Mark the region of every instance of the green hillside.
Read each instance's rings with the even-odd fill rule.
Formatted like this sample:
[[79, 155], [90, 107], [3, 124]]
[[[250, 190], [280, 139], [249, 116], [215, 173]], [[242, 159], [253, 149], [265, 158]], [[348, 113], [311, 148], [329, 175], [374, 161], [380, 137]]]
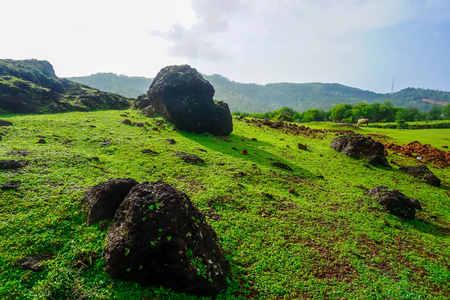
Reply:
[[101, 90], [119, 94], [131, 98], [136, 98], [141, 95], [147, 92], [151, 83], [152, 79], [144, 77], [131, 77], [124, 75], [119, 75], [112, 73], [97, 73], [89, 76], [75, 77], [66, 78], [68, 79], [82, 84], [94, 87]]
[[[445, 105], [450, 102], [450, 92], [445, 92], [426, 89], [410, 88], [391, 94], [382, 94], [351, 87], [335, 83], [272, 83], [267, 85], [245, 84], [232, 81], [220, 75], [203, 75], [213, 86], [215, 90], [215, 99], [227, 102], [231, 110], [250, 113], [262, 113], [277, 110], [286, 106], [300, 112], [310, 109], [322, 109], [326, 111], [339, 104], [346, 103], [354, 105], [360, 102], [372, 103], [377, 102], [382, 103], [389, 100], [395, 107], [416, 107], [423, 111], [429, 111], [434, 103]], [[136, 97], [147, 92], [152, 79], [141, 77], [130, 77], [122, 75], [118, 76], [111, 73], [98, 73], [90, 76], [70, 78], [71, 80], [92, 86], [102, 90], [118, 93], [130, 97]]]
[[123, 96], [103, 91], [65, 79], [58, 78], [55, 74], [53, 67], [49, 62], [36, 60], [18, 60], [2, 59], [0, 62], [0, 112], [31, 113], [57, 112], [79, 110], [83, 111], [95, 109], [121, 109], [128, 108], [132, 100]]
[[[331, 140], [338, 136], [340, 130], [353, 130], [380, 140], [401, 145], [416, 141], [448, 151], [450, 129], [405, 130], [345, 127], [332, 123], [313, 123], [299, 135], [287, 130], [258, 125], [246, 119], [234, 120], [234, 132], [227, 137], [217, 137], [209, 134], [197, 135], [179, 131], [160, 118], [149, 119], [134, 110], [119, 110], [32, 115], [3, 115], [2, 119], [12, 122], [12, 126], [0, 127], [0, 160], [17, 160], [22, 167], [15, 170], [0, 170], [0, 186], [10, 181], [19, 182], [20, 188], [0, 190], [0, 299], [207, 299], [173, 292], [158, 286], [143, 287], [136, 283], [110, 279], [104, 269], [103, 251], [110, 222], [89, 227], [80, 201], [88, 188], [110, 178], [133, 178], [139, 182], [163, 180], [185, 192], [215, 230], [231, 266], [229, 287], [216, 299], [450, 299], [450, 174], [447, 167], [440, 168], [430, 163], [426, 164], [442, 181], [442, 187], [433, 187], [400, 171], [397, 165], [417, 165], [419, 160], [389, 151], [388, 159], [393, 168], [369, 166], [366, 162], [341, 155], [329, 147]], [[370, 197], [364, 195], [364, 190], [381, 184], [419, 200], [423, 208], [413, 220], [407, 221], [387, 213]], [[187, 164], [174, 154], [175, 150], [195, 154], [204, 160], [204, 164]], [[32, 256], [45, 258], [40, 271], [31, 271], [19, 265]], [[143, 123], [142, 127], [121, 123], [126, 117], [132, 123]], [[278, 167], [280, 163], [288, 165], [292, 171]], [[308, 150], [299, 150], [298, 143], [306, 145]], [[168, 142], [168, 138], [176, 140], [175, 145]]]

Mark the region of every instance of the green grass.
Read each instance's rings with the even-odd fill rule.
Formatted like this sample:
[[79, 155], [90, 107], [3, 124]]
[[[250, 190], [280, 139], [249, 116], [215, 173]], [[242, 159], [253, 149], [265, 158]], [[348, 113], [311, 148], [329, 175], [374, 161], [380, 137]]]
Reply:
[[[145, 128], [122, 124], [124, 111], [104, 111], [40, 115], [10, 115], [1, 117], [14, 123], [13, 127], [0, 127], [0, 159], [14, 159], [24, 161], [27, 166], [17, 171], [0, 171], [0, 183], [10, 180], [22, 181], [22, 187], [15, 191], [0, 191], [0, 299], [7, 299], [171, 299], [201, 299], [156, 287], [142, 287], [135, 283], [113, 280], [106, 274], [102, 257], [107, 231], [97, 226], [87, 226], [80, 202], [87, 188], [109, 178], [130, 177], [140, 182], [163, 180], [186, 192], [218, 234], [222, 246], [232, 266], [231, 286], [217, 299], [253, 298], [258, 299], [363, 299], [442, 299], [450, 296], [450, 201], [448, 169], [429, 168], [444, 182], [442, 187], [432, 187], [402, 173], [395, 168], [367, 167], [360, 161], [342, 155], [329, 148], [334, 132], [315, 138], [286, 134], [278, 130], [235, 121], [233, 133], [228, 137], [216, 137], [208, 134], [196, 135], [178, 131], [168, 123], [159, 126], [136, 111], [126, 111], [133, 122], [148, 122]], [[424, 208], [413, 221], [405, 221], [386, 213], [368, 197], [364, 196], [361, 187], [369, 188], [382, 185], [398, 189], [408, 196], [419, 199]], [[450, 129], [409, 130], [377, 129], [368, 127], [355, 132], [384, 135], [383, 140], [402, 144], [417, 140], [438, 147], [449, 143]], [[41, 272], [28, 271], [17, 265], [27, 257], [44, 253], [53, 255]], [[205, 165], [185, 164], [173, 151], [193, 153], [205, 160]], [[76, 264], [80, 257], [87, 254], [95, 258], [90, 269], [82, 269]], [[343, 129], [333, 124], [310, 124], [313, 128]], [[290, 165], [292, 172], [275, 167], [271, 163], [277, 161]], [[297, 143], [308, 144], [308, 150], [298, 150]], [[151, 149], [159, 154], [142, 154], [142, 149]], [[173, 138], [178, 142], [171, 146], [165, 138]], [[36, 143], [41, 138], [46, 139], [45, 145]], [[107, 146], [100, 145], [108, 139], [112, 143]], [[415, 163], [412, 159], [405, 159], [404, 163]], [[29, 156], [20, 156], [21, 151], [26, 151]], [[391, 153], [389, 159], [399, 159]], [[245, 148], [249, 155], [241, 154]]]

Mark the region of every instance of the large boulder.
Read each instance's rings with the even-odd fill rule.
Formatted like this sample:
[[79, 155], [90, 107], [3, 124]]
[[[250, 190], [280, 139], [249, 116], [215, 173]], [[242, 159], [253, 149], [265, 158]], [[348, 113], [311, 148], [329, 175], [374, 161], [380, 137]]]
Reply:
[[87, 223], [90, 225], [97, 223], [103, 220], [112, 220], [118, 208], [126, 196], [134, 186], [138, 184], [138, 182], [130, 178], [114, 178], [98, 184], [92, 187], [87, 190], [82, 201], [87, 210]]
[[421, 209], [421, 206], [418, 200], [413, 198], [409, 198], [399, 191], [395, 189], [391, 190], [384, 186], [377, 186], [373, 188], [366, 191], [365, 194], [373, 197], [377, 203], [381, 205], [390, 213], [397, 216], [405, 219], [410, 220], [414, 219], [416, 211], [416, 209]]
[[383, 144], [379, 142], [374, 140], [370, 137], [365, 136], [358, 134], [346, 134], [348, 135], [341, 136], [333, 140], [330, 145], [331, 148], [353, 158], [367, 160], [370, 164], [375, 165], [390, 166], [385, 155], [385, 148]]
[[163, 116], [170, 122], [174, 123], [178, 129], [196, 133], [204, 133], [209, 132], [219, 135], [229, 135], [232, 131], [231, 115], [227, 104], [220, 102], [214, 103], [213, 99], [214, 91], [213, 86], [198, 73], [196, 69], [192, 68], [188, 65], [180, 65], [178, 66], [169, 66], [162, 69], [154, 79], [147, 94], [150, 102], [155, 112]]
[[193, 206], [188, 196], [166, 183], [159, 181], [134, 186], [117, 211], [115, 218], [115, 222], [110, 229], [104, 255], [107, 273], [113, 278], [138, 282], [144, 285], [162, 286], [176, 291], [200, 295], [213, 296], [226, 288], [230, 267], [218, 242], [217, 235], [206, 221], [204, 216]]
[[429, 185], [436, 186], [440, 186], [442, 181], [438, 178], [429, 170], [427, 166], [423, 165], [417, 165], [415, 166], [401, 166], [399, 169], [403, 171], [407, 174], [411, 176], [425, 180]]

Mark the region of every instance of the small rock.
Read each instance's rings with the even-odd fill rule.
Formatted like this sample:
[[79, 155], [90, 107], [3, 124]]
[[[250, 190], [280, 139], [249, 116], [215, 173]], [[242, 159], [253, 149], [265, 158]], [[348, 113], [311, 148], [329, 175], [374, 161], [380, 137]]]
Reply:
[[440, 186], [441, 184], [441, 180], [434, 175], [428, 168], [427, 166], [423, 165], [418, 165], [414, 166], [401, 166], [399, 169], [403, 171], [407, 174], [414, 177], [424, 179], [429, 185], [436, 186]]
[[106, 139], [100, 144], [103, 148], [104, 147], [111, 145], [112, 143], [110, 139]]
[[0, 189], [5, 190], [13, 190], [17, 189], [21, 187], [21, 182], [19, 181], [8, 181], [6, 182], [0, 186]]
[[165, 140], [171, 145], [177, 144], [176, 143], [176, 141], [174, 139], [170, 138], [166, 138]]
[[0, 120], [0, 126], [11, 126], [13, 125], [12, 122], [4, 120]]
[[91, 225], [103, 220], [112, 220], [119, 206], [125, 197], [130, 191], [132, 187], [138, 184], [138, 182], [130, 178], [114, 178], [98, 184], [88, 189], [85, 194], [82, 203], [87, 208], [87, 223]]
[[19, 263], [19, 265], [26, 269], [38, 272], [44, 270], [41, 266], [42, 262], [49, 260], [53, 258], [53, 254], [43, 254], [39, 256], [33, 256], [27, 257], [24, 261]]
[[0, 160], [0, 169], [5, 170], [13, 169], [17, 169], [22, 167], [22, 164], [20, 162], [13, 160]]
[[291, 167], [283, 163], [279, 162], [273, 162], [270, 164], [276, 167], [290, 171], [293, 171]]
[[38, 139], [40, 140], [36, 143], [41, 144], [46, 144], [46, 140], [41, 138], [42, 139]]
[[150, 149], [143, 149], [141, 152], [145, 154], [158, 154], [158, 153]]
[[365, 195], [371, 196], [390, 213], [397, 216], [405, 219], [410, 220], [414, 219], [416, 210], [421, 205], [417, 199], [411, 199], [409, 198], [399, 191], [395, 189], [393, 190], [388, 190], [388, 188], [384, 186], [378, 186], [364, 192]]
[[196, 155], [183, 152], [176, 151], [175, 153], [174, 151], [174, 155], [180, 157], [184, 162], [189, 163], [195, 164], [199, 163], [200, 164], [204, 164], [205, 162], [204, 160], [197, 156]]

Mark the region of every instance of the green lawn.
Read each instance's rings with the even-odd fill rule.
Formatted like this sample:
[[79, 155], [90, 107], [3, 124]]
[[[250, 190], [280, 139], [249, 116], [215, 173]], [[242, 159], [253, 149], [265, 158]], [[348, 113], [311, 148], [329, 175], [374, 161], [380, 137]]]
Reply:
[[[157, 125], [158, 120], [145, 118], [135, 110], [123, 111], [104, 111], [38, 115], [9, 115], [0, 118], [13, 122], [13, 127], [0, 127], [0, 159], [23, 160], [25, 167], [16, 171], [0, 170], [0, 184], [9, 180], [21, 180], [22, 186], [17, 190], [0, 191], [0, 299], [202, 299], [154, 287], [142, 287], [138, 284], [110, 279], [104, 270], [103, 250], [107, 233], [98, 226], [87, 226], [80, 202], [87, 188], [109, 178], [130, 177], [140, 182], [162, 180], [172, 184], [189, 195], [193, 203], [206, 215], [208, 221], [216, 231], [232, 267], [230, 287], [217, 299], [304, 299], [442, 299], [450, 297], [450, 171], [427, 165], [442, 180], [443, 186], [433, 187], [402, 173], [396, 168], [366, 167], [363, 161], [348, 158], [328, 147], [335, 133], [320, 134], [314, 138], [283, 133], [279, 130], [235, 120], [233, 133], [227, 138], [208, 135], [196, 135], [178, 131], [168, 123]], [[378, 184], [398, 189], [408, 196], [419, 199], [424, 209], [411, 221], [405, 221], [384, 212], [371, 198], [364, 196], [362, 187], [371, 188]], [[450, 129], [400, 130], [365, 127], [354, 131], [364, 134], [377, 134], [382, 141], [404, 144], [417, 140], [439, 148], [449, 144]], [[26, 270], [19, 265], [27, 256], [51, 254], [40, 273]], [[174, 150], [195, 154], [206, 160], [204, 165], [186, 164], [173, 154]], [[145, 128], [122, 124], [124, 111], [133, 122], [148, 122]], [[314, 123], [307, 126], [326, 129], [346, 129], [330, 123]], [[81, 268], [77, 261], [87, 255], [93, 258], [91, 268]], [[275, 167], [271, 163], [276, 161], [289, 165], [292, 172]], [[309, 150], [298, 150], [297, 143], [307, 144]], [[143, 154], [142, 149], [152, 149], [159, 154]], [[400, 161], [410, 164], [416, 163], [411, 157]], [[174, 138], [177, 143], [171, 146], [165, 138]], [[399, 156], [391, 153], [388, 158], [399, 160]], [[42, 138], [46, 144], [36, 143]], [[249, 155], [241, 154], [245, 148]]]

